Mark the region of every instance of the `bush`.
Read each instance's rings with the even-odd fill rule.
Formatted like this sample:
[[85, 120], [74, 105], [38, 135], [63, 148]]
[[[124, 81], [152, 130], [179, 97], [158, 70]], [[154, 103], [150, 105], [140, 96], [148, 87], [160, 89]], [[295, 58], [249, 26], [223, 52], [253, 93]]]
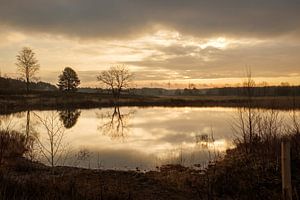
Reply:
[[0, 133], [0, 165], [3, 161], [3, 159], [8, 158], [13, 158], [22, 156], [27, 150], [26, 145], [26, 137], [20, 133], [15, 131], [1, 130]]

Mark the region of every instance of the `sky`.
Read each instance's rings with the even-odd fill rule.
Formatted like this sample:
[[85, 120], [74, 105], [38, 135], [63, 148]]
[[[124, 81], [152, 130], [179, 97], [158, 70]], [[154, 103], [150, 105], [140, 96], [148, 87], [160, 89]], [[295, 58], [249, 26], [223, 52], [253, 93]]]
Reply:
[[42, 81], [57, 83], [58, 76], [65, 67], [71, 67], [76, 70], [81, 80], [81, 86], [98, 87], [96, 76], [101, 70], [105, 70], [116, 64], [125, 64], [134, 74], [133, 86], [140, 87], [163, 87], [182, 88], [191, 82], [198, 87], [209, 87], [222, 86], [226, 84], [237, 85], [245, 79], [246, 69], [250, 68], [256, 83], [268, 82], [269, 85], [277, 85], [283, 82], [288, 82], [293, 85], [300, 85], [300, 0], [228, 0], [224, 1], [208, 0], [71, 0], [0, 0], [0, 68], [2, 76], [17, 77], [16, 58], [17, 53], [25, 46], [33, 49], [41, 67], [37, 76]]

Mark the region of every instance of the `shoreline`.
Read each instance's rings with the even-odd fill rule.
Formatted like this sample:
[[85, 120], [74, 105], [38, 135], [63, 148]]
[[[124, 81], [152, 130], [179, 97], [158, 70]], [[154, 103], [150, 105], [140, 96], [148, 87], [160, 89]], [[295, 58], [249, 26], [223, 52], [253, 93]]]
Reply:
[[[5, 181], [6, 187], [14, 185], [14, 188], [21, 188], [25, 194], [29, 196], [34, 195], [38, 198], [45, 195], [50, 199], [57, 197], [64, 199], [64, 194], [69, 199], [133, 199], [149, 200], [152, 199], [179, 199], [177, 200], [199, 199], [197, 192], [194, 188], [190, 187], [184, 183], [178, 183], [172, 180], [167, 180], [171, 177], [180, 180], [187, 180], [192, 177], [199, 179], [202, 175], [198, 171], [177, 165], [170, 165], [162, 166], [159, 171], [152, 171], [142, 172], [131, 170], [126, 171], [105, 169], [89, 169], [74, 167], [62, 166], [50, 167], [37, 162], [30, 161], [25, 158], [17, 158], [4, 165], [0, 166], [0, 182]], [[35, 189], [29, 189], [32, 185], [36, 185]], [[19, 189], [13, 189], [15, 195]], [[21, 184], [18, 180], [22, 180]], [[16, 180], [14, 177], [18, 177]], [[1, 189], [0, 196], [1, 198]]]
[[[23, 95], [0, 95], [0, 114], [10, 114], [30, 110], [50, 110], [55, 109], [59, 110], [68, 109], [87, 109], [98, 108], [113, 107], [117, 106], [122, 107], [130, 107], [134, 106], [143, 107], [245, 107], [249, 106], [247, 97], [231, 96], [162, 96], [158, 97], [150, 96], [122, 96], [117, 103], [109, 95], [89, 94], [82, 93], [64, 94], [40, 93], [42, 94], [31, 94], [27, 96]], [[285, 110], [300, 109], [300, 97], [294, 97], [289, 96], [285, 97], [253, 97], [251, 107], [256, 108]]]

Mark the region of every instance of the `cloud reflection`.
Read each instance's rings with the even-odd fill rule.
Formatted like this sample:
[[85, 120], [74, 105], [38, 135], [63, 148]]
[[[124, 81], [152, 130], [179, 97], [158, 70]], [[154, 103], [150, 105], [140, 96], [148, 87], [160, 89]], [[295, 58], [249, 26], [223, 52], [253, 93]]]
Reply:
[[[65, 164], [74, 166], [77, 153], [83, 150], [89, 155], [78, 163], [79, 167], [134, 169], [138, 167], [141, 169], [155, 169], [156, 166], [169, 163], [178, 163], [190, 166], [197, 164], [205, 165], [208, 160], [214, 159], [221, 155], [228, 148], [232, 147], [231, 141], [237, 136], [233, 133], [231, 125], [233, 117], [236, 113], [236, 109], [232, 108], [177, 108], [159, 107], [137, 108], [122, 107], [120, 108], [107, 108], [82, 110], [80, 116], [77, 121], [76, 125], [66, 130], [66, 136], [62, 139], [70, 148], [69, 154], [65, 153], [62, 157], [67, 157]], [[8, 116], [3, 117], [2, 124], [10, 123], [15, 125], [12, 129], [20, 130], [26, 121], [26, 112], [21, 114]], [[46, 145], [50, 143], [47, 140], [47, 133], [41, 124], [35, 124], [35, 128], [39, 134], [40, 140]], [[37, 115], [46, 117], [47, 115], [51, 115], [51, 111], [34, 111]], [[285, 119], [290, 119], [290, 113], [286, 111], [280, 111]], [[98, 130], [108, 123], [111, 130], [103, 132], [105, 129]], [[123, 122], [118, 121], [121, 116]], [[121, 128], [122, 122], [125, 127]], [[114, 125], [110, 125], [113, 120]], [[57, 164], [60, 166], [63, 162]], [[34, 120], [33, 116], [30, 120]]]

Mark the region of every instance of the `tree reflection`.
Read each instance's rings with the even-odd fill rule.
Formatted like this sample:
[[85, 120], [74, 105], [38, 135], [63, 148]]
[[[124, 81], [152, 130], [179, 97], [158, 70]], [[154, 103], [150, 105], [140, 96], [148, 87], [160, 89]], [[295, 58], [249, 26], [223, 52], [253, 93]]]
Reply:
[[119, 107], [117, 107], [117, 106], [113, 108], [112, 112], [100, 113], [102, 114], [97, 113], [97, 117], [101, 119], [103, 122], [103, 124], [98, 126], [98, 130], [104, 135], [110, 136], [112, 140], [113, 139], [121, 139], [123, 140], [128, 134], [130, 130], [130, 126], [129, 122], [131, 115], [135, 113], [133, 112], [135, 111], [131, 110], [126, 113], [122, 113]]
[[26, 125], [25, 132], [27, 139], [29, 137], [30, 131], [30, 112], [28, 109], [26, 116]]
[[[0, 161], [4, 157], [25, 156], [31, 158], [29, 155], [31, 154], [34, 141], [33, 135], [35, 132], [30, 122], [30, 111], [28, 110], [27, 112], [23, 112], [7, 115], [0, 115], [0, 154]], [[21, 123], [21, 127], [17, 127], [19, 119], [25, 117], [25, 123]], [[18, 120], [14, 120], [15, 117]]]
[[25, 154], [25, 157], [32, 160], [35, 158], [35, 151], [34, 146], [35, 140], [37, 133], [34, 127], [36, 124], [36, 123], [31, 121], [31, 114], [30, 110], [27, 110], [26, 115], [25, 130], [26, 146], [28, 150]]
[[213, 132], [213, 130], [211, 127], [211, 133], [209, 134], [205, 133], [201, 134], [196, 134], [195, 136], [195, 140], [196, 146], [195, 144], [196, 149], [200, 150], [204, 156], [204, 153], [207, 157], [206, 159], [208, 162], [204, 164], [204, 165], [213, 163], [221, 157], [223, 151], [224, 152], [227, 148], [226, 143], [224, 143], [221, 141], [219, 141], [219, 142], [215, 140]]
[[73, 127], [76, 123], [81, 113], [81, 111], [74, 109], [67, 109], [59, 112], [60, 119], [63, 123], [64, 127], [68, 129]]

